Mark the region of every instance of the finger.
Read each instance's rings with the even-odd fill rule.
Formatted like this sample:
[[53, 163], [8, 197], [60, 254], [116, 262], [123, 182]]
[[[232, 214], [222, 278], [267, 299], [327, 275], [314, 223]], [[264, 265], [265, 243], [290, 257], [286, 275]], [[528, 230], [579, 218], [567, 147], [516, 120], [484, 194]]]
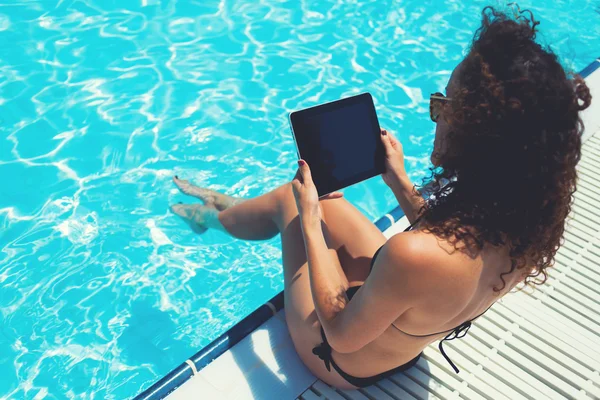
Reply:
[[312, 184], [312, 178], [310, 169], [308, 165], [305, 161], [301, 159], [301, 160], [298, 161], [299, 169], [303, 179], [303, 183], [306, 184]]
[[298, 178], [294, 178], [291, 183], [294, 193], [298, 192], [300, 189], [302, 185], [302, 184]]
[[338, 199], [343, 197], [343, 193], [341, 192], [332, 192], [320, 198], [320, 200], [325, 200]]
[[298, 168], [294, 177], [293, 180], [298, 180], [301, 184], [303, 181], [303, 180], [300, 169]]
[[391, 147], [391, 150], [399, 150], [400, 147], [401, 149], [401, 144], [397, 138], [390, 132], [384, 129], [382, 129], [382, 139], [385, 145], [386, 137]]
[[386, 156], [390, 156], [392, 153], [394, 149], [390, 139], [390, 135], [389, 134], [385, 129], [381, 129], [381, 138], [384, 145]]
[[391, 144], [392, 144], [393, 148], [395, 148], [395, 150], [400, 143], [398, 140], [391, 132], [387, 131], [386, 132]]

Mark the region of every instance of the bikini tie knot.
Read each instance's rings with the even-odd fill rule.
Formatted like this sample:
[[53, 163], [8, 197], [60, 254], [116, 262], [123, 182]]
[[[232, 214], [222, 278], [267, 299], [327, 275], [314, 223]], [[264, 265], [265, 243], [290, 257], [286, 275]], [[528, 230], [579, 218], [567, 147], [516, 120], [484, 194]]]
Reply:
[[322, 360], [323, 360], [328, 371], [331, 371], [330, 362], [332, 350], [328, 343], [323, 342], [319, 345], [315, 347], [312, 349], [312, 353], [316, 355]]
[[444, 357], [450, 364], [456, 373], [459, 373], [459, 369], [456, 366], [450, 359], [447, 355], [443, 348], [443, 343], [446, 339], [448, 341], [464, 337], [467, 333], [471, 325], [471, 321], [467, 321], [457, 327], [452, 331], [444, 338], [440, 341], [439, 346], [440, 351]]
[[457, 338], [461, 338], [465, 336], [471, 326], [471, 321], [466, 321], [449, 334], [448, 336], [449, 336], [453, 334], [456, 336], [446, 339], [449, 340], [455, 339]]

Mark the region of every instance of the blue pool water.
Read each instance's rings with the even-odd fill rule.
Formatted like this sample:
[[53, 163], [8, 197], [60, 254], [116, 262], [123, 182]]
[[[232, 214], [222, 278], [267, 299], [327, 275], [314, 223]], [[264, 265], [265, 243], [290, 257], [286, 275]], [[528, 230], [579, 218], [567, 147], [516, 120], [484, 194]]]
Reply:
[[[403, 142], [412, 178], [423, 177], [435, 129], [428, 116], [427, 94], [442, 89], [478, 25], [483, 1], [255, 1], [61, 0], [26, 1], [1, 0], [0, 5], [0, 381], [0, 397], [10, 399], [72, 398], [123, 399], [137, 394], [282, 289], [279, 239], [262, 242], [241, 242], [214, 231], [198, 237], [167, 209], [171, 203], [193, 200], [178, 193], [170, 179], [174, 174], [230, 195], [252, 197], [276, 187], [292, 178], [296, 156], [286, 117], [289, 111], [365, 91], [373, 93], [381, 125], [396, 133]], [[598, 55], [600, 31], [595, 0], [521, 2], [541, 20], [542, 41], [551, 44], [568, 68], [580, 70]], [[393, 196], [378, 177], [345, 190], [346, 197], [373, 220], [394, 206]]]

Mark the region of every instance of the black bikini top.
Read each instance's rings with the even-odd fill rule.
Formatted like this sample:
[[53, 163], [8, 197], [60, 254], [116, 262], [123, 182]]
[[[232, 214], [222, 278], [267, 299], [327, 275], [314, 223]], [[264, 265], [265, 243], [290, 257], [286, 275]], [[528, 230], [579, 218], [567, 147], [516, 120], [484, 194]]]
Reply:
[[[449, 334], [440, 341], [439, 346], [440, 351], [444, 357], [458, 374], [459, 370], [446, 354], [443, 348], [443, 342], [464, 337], [467, 333], [471, 325], [472, 321], [478, 318], [486, 312], [492, 306], [490, 305], [484, 312], [473, 318], [464, 322], [455, 328], [430, 334], [422, 335], [416, 335], [407, 333], [401, 330], [392, 323], [392, 326], [399, 331], [407, 335], [415, 337], [424, 337], [438, 335], [442, 333], [449, 332]], [[371, 262], [371, 270], [372, 270], [375, 259], [383, 247], [383, 244], [375, 253]], [[421, 218], [420, 216], [418, 219], [403, 231], [406, 232], [413, 229], [413, 228], [419, 221]]]

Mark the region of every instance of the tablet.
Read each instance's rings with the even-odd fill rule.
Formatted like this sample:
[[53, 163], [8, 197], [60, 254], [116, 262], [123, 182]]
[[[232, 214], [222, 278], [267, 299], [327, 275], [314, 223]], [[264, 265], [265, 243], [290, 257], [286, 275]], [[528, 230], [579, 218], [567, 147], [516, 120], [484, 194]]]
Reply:
[[311, 168], [311, 174], [319, 195], [319, 197], [383, 173], [385, 169], [384, 148], [381, 139], [380, 129], [372, 97], [368, 92], [347, 98], [290, 113], [290, 124], [300, 158], [305, 160]]

